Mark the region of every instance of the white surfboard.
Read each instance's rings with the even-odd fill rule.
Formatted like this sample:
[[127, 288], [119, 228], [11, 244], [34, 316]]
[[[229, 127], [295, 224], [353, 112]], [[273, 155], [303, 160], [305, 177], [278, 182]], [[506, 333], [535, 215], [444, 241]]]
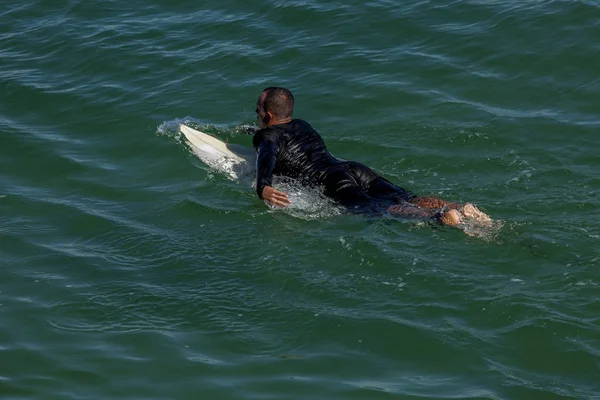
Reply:
[[233, 179], [237, 179], [246, 174], [253, 174], [255, 170], [256, 155], [253, 149], [237, 144], [228, 144], [208, 134], [181, 124], [179, 127], [180, 132], [184, 135], [191, 148], [198, 157], [210, 167], [226, 174]]

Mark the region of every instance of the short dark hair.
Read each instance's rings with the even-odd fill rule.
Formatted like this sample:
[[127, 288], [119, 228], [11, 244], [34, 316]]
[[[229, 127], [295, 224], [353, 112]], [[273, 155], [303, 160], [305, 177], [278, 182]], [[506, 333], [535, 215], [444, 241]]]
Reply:
[[270, 112], [279, 118], [287, 118], [292, 116], [294, 105], [294, 98], [290, 90], [282, 87], [268, 87], [262, 91], [266, 94], [263, 105], [265, 112]]

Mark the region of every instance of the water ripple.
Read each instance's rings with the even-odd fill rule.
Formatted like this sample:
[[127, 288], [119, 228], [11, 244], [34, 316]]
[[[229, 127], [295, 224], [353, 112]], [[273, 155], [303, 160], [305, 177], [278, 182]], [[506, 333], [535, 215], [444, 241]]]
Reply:
[[[143, 5], [113, 1], [29, 2], [0, 5], [0, 165], [0, 320], [5, 328], [0, 334], [2, 395], [7, 398], [141, 398], [205, 397], [210, 398], [475, 398], [597, 398], [598, 366], [598, 226], [597, 126], [599, 7], [595, 2], [392, 2], [226, 1], [215, 5], [153, 0]], [[257, 199], [250, 181], [229, 179], [200, 162], [181, 142], [176, 129], [180, 122], [200, 127], [228, 141], [251, 147], [246, 128], [254, 123], [254, 106], [259, 90], [273, 84], [290, 86], [296, 95], [297, 116], [308, 120], [322, 133], [334, 155], [366, 163], [391, 180], [419, 193], [475, 202], [505, 225], [486, 241], [436, 226], [344, 215], [321, 203], [299, 210], [269, 210]]]

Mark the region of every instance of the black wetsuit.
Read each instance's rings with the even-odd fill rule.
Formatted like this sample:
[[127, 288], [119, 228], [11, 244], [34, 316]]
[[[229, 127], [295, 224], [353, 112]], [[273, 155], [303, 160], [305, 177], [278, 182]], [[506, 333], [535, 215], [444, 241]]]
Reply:
[[295, 119], [288, 123], [276, 125], [257, 131], [253, 139], [253, 144], [257, 152], [257, 192], [260, 198], [265, 186], [272, 186], [272, 175], [281, 175], [300, 180], [302, 184], [323, 186], [325, 195], [332, 198], [342, 205], [359, 212], [380, 212], [395, 204], [404, 204], [411, 208], [416, 208], [408, 203], [415, 197], [412, 193], [391, 183], [366, 166], [357, 162], [339, 160], [329, 153], [321, 136], [306, 121]]

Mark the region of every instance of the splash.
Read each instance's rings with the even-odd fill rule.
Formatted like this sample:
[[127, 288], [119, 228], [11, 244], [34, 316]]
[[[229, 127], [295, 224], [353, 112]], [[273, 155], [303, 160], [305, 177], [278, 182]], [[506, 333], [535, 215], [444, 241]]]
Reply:
[[156, 134], [167, 137], [174, 138], [181, 143], [185, 140], [179, 132], [179, 125], [183, 124], [195, 129], [205, 128], [208, 126], [202, 124], [197, 120], [191, 117], [185, 117], [183, 118], [178, 118], [170, 121], [166, 121], [162, 123], [157, 127]]
[[284, 212], [294, 217], [306, 220], [312, 220], [331, 217], [342, 214], [342, 209], [334, 202], [323, 194], [323, 187], [310, 187], [302, 185], [299, 181], [285, 177], [274, 177], [273, 184], [274, 188], [287, 194], [291, 202], [289, 206], [285, 207], [275, 206], [265, 202], [271, 210]]
[[471, 203], [467, 203], [462, 209], [460, 222], [457, 226], [458, 228], [463, 230], [465, 234], [487, 240], [492, 240], [503, 226], [503, 222], [499, 220], [492, 220], [488, 215], [481, 211]]

